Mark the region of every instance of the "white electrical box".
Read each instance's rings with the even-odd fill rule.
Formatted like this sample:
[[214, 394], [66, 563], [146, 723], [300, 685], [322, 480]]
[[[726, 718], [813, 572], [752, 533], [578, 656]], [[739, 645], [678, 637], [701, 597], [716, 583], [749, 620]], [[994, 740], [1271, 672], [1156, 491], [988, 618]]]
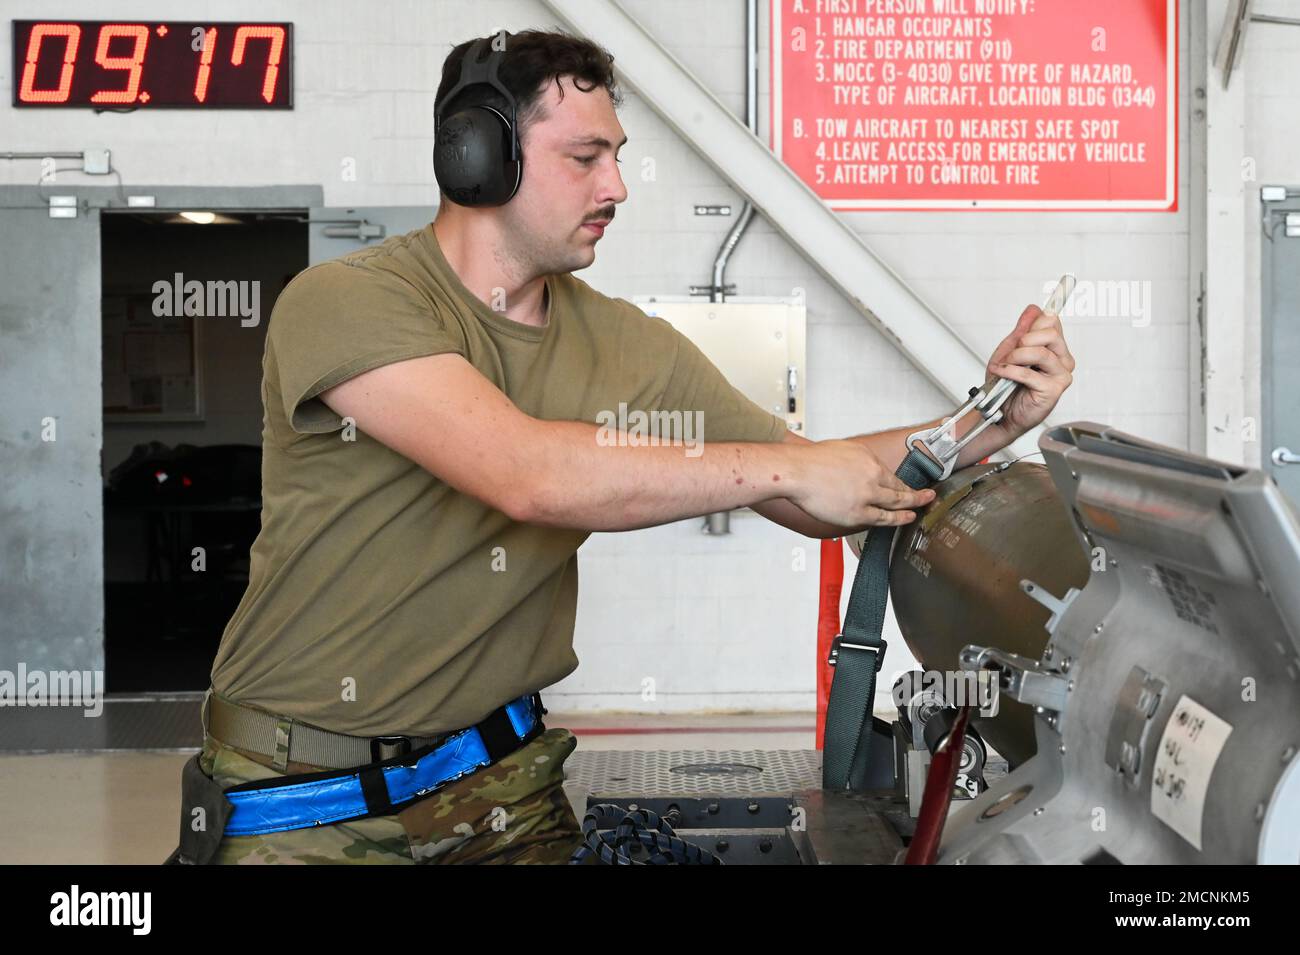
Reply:
[[670, 301], [643, 296], [632, 299], [645, 313], [663, 318], [694, 342], [736, 388], [763, 408], [784, 418], [791, 429], [803, 434], [806, 426], [806, 306], [783, 299], [737, 302]]
[[96, 148], [83, 151], [83, 173], [93, 175], [108, 175], [111, 171], [111, 155], [110, 150], [103, 148]]

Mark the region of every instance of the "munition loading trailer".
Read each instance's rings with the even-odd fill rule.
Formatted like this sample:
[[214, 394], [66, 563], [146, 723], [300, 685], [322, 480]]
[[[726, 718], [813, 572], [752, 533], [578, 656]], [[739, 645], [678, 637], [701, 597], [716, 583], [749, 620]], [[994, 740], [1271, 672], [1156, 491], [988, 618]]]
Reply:
[[[1045, 462], [972, 466], [940, 482], [936, 500], [896, 537], [890, 561], [891, 596], [902, 634], [926, 671], [987, 671], [1000, 690], [996, 713], [974, 711], [936, 860], [943, 863], [1300, 863], [1300, 552], [1300, 519], [1271, 478], [1259, 471], [1222, 464], [1085, 422], [1052, 429], [1039, 441]], [[679, 835], [730, 862], [887, 864], [900, 861], [912, 836], [931, 753], [947, 738], [955, 711], [939, 690], [911, 674], [898, 686], [899, 719], [875, 720], [868, 785], [857, 792], [823, 790], [817, 751], [574, 753], [567, 786], [578, 809], [603, 803], [670, 814]]]

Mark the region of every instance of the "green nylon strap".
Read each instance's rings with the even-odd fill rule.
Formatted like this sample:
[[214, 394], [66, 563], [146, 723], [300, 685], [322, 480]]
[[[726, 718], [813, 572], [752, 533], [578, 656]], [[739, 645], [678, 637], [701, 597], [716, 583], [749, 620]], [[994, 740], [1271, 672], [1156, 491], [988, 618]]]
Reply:
[[[865, 786], [872, 726], [872, 714], [877, 670], [883, 662], [885, 647], [882, 632], [888, 596], [889, 557], [897, 527], [875, 527], [868, 533], [855, 576], [838, 646], [825, 722], [823, 754], [823, 789], [862, 791]], [[912, 448], [895, 475], [914, 490], [928, 487], [938, 480], [943, 468], [923, 452]]]

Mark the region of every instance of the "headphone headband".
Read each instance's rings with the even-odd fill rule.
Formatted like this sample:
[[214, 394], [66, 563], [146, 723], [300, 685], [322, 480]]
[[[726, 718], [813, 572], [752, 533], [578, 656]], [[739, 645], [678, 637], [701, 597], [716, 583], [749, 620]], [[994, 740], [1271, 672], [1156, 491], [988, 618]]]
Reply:
[[518, 161], [517, 108], [516, 99], [500, 80], [498, 72], [504, 52], [491, 49], [485, 62], [481, 59], [483, 47], [488, 43], [488, 39], [480, 38], [474, 42], [462, 59], [459, 80], [435, 105], [435, 136], [440, 126], [445, 107], [465, 88], [477, 85], [491, 86], [504, 97], [509, 107], [510, 147], [512, 161]]

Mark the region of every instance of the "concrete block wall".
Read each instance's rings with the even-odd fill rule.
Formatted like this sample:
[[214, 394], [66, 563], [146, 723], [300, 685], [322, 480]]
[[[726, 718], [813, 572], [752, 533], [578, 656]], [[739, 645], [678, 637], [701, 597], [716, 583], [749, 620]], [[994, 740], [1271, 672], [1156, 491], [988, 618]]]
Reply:
[[[363, 5], [336, 0], [302, 4], [230, 0], [220, 18], [295, 21], [295, 108], [290, 113], [21, 111], [0, 103], [0, 149], [48, 150], [108, 146], [125, 183], [238, 186], [308, 184], [323, 188], [325, 205], [427, 205], [432, 218], [436, 194], [430, 167], [434, 94], [445, 54], [456, 41], [497, 28], [554, 27], [556, 17], [538, 0], [381, 0]], [[727, 538], [704, 537], [696, 520], [628, 534], [595, 534], [580, 553], [582, 586], [576, 642], [583, 666], [550, 693], [557, 707], [638, 710], [813, 708], [818, 545], [742, 511]], [[1044, 284], [1068, 270], [1087, 280], [1150, 282], [1150, 323], [1138, 328], [1129, 315], [1069, 318], [1066, 331], [1080, 367], [1055, 420], [1093, 418], [1169, 444], [1187, 445], [1188, 365], [1186, 83], [1181, 83], [1179, 145], [1180, 212], [1172, 213], [847, 213], [846, 217], [871, 248], [909, 283], [980, 353], [989, 353], [1028, 303], [1042, 301]], [[950, 403], [831, 289], [811, 265], [758, 216], [730, 262], [728, 277], [742, 295], [773, 296], [804, 288], [808, 310], [809, 437], [826, 438], [896, 427], [948, 413]], [[693, 216], [694, 203], [741, 201], [712, 166], [683, 143], [631, 90], [619, 117], [630, 138], [622, 153], [630, 194], [583, 279], [610, 295], [679, 294], [708, 278], [714, 254], [732, 220]], [[626, 0], [626, 6], [661, 43], [739, 114], [743, 111], [744, 5], [738, 0]], [[768, 44], [765, 3], [760, 18], [760, 135], [767, 137]], [[35, 183], [36, 164], [0, 163], [0, 183]], [[65, 0], [59, 16], [92, 19], [103, 13], [91, 0]], [[124, 0], [112, 12], [122, 18], [159, 16], [156, 4]], [[165, 14], [176, 19], [211, 17], [211, 7], [179, 0]], [[13, 0], [5, 11], [14, 19], [48, 15], [34, 0]], [[891, 670], [908, 662], [891, 619]], [[656, 178], [642, 182], [637, 173], [647, 155], [655, 160]], [[1183, 16], [1179, 58], [1186, 73], [1188, 19]], [[796, 570], [799, 547], [806, 548], [804, 569]]]

